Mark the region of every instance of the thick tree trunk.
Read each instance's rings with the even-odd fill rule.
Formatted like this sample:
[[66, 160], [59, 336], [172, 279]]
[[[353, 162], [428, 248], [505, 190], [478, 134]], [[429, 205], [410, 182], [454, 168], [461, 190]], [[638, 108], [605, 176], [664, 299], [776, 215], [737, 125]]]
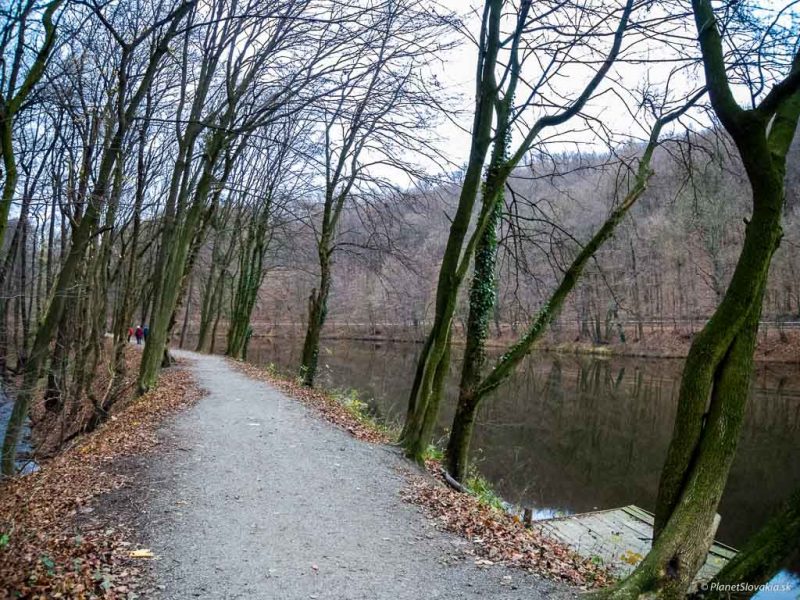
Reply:
[[497, 109], [498, 125], [496, 139], [484, 189], [483, 203], [489, 203], [490, 216], [475, 248], [474, 268], [469, 297], [469, 308], [458, 400], [446, 451], [446, 460], [449, 472], [456, 480], [461, 481], [465, 477], [471, 439], [479, 403], [474, 392], [479, 383], [486, 360], [485, 342], [488, 336], [489, 320], [495, 307], [496, 295], [496, 279], [497, 233], [504, 204], [503, 181], [498, 178], [498, 171], [506, 157], [508, 147], [509, 106], [504, 104]]
[[154, 298], [148, 342], [143, 350], [138, 381], [139, 392], [144, 393], [154, 386], [164, 361], [175, 312], [185, 284], [187, 262], [191, 260], [198, 232], [201, 225], [214, 178], [214, 168], [226, 142], [225, 134], [219, 130], [209, 141], [207, 146], [201, 175], [197, 184], [193, 200], [180, 224], [176, 227], [173, 233], [164, 239], [164, 247], [165, 258], [161, 264], [163, 271], [154, 275], [154, 284], [159, 292]]
[[263, 263], [268, 246], [266, 235], [270, 211], [268, 200], [267, 205], [263, 207], [261, 215], [253, 228], [248, 232], [248, 236], [240, 255], [238, 282], [236, 286], [232, 303], [232, 311], [227, 340], [226, 354], [234, 358], [246, 358], [246, 347], [252, 332], [250, 322], [252, 314], [264, 276], [263, 269]]
[[410, 458], [420, 461], [429, 441], [422, 438], [425, 421], [435, 420], [435, 416], [431, 417], [429, 405], [433, 396], [438, 395], [432, 387], [443, 358], [449, 354], [448, 346], [457, 293], [461, 282], [459, 270], [463, 248], [471, 220], [473, 208], [479, 192], [482, 171], [491, 142], [492, 125], [494, 106], [498, 91], [494, 73], [500, 42], [500, 26], [503, 2], [496, 0], [487, 0], [487, 10], [483, 28], [478, 65], [479, 73], [470, 154], [459, 198], [458, 206], [452, 220], [437, 283], [434, 321], [418, 361], [414, 380], [409, 397], [406, 418], [400, 440]]
[[[702, 51], [711, 101], [718, 116], [735, 141], [752, 187], [752, 218], [747, 224], [743, 246], [730, 283], [719, 306], [692, 343], [683, 372], [674, 430], [659, 484], [652, 550], [631, 576], [610, 592], [612, 597], [631, 598], [644, 593], [655, 593], [672, 598], [682, 597], [706, 555], [715, 515], [735, 454], [746, 406], [753, 367], [753, 354], [770, 265], [782, 235], [781, 222], [784, 200], [785, 157], [795, 133], [800, 109], [800, 92], [783, 81], [785, 97], [771, 105], [767, 101], [776, 97], [769, 94], [756, 111], [744, 111], [736, 103], [728, 84], [720, 35], [709, 0], [693, 0], [693, 8]], [[792, 73], [800, 72], [800, 54], [794, 58]]]
[[204, 292], [203, 299], [196, 351], [201, 352], [206, 350], [209, 346], [209, 338], [211, 329], [219, 308], [220, 300], [223, 290], [225, 275], [224, 271], [216, 273], [212, 264], [212, 269], [207, 280], [208, 284]]
[[489, 320], [495, 305], [495, 272], [497, 249], [497, 229], [503, 204], [503, 193], [489, 199], [495, 204], [492, 215], [476, 249], [474, 273], [470, 291], [470, 305], [457, 408], [451, 428], [446, 454], [448, 469], [451, 475], [458, 481], [462, 481], [466, 473], [470, 443], [479, 404], [479, 399], [475, 397], [474, 391], [480, 381], [482, 370], [486, 361], [486, 353], [485, 344], [488, 333]]
[[460, 390], [458, 401], [449, 436], [446, 454], [447, 468], [452, 477], [461, 482], [467, 474], [467, 468], [469, 464], [469, 457], [470, 445], [478, 412], [479, 402], [475, 400], [474, 396], [470, 395], [464, 390]]
[[188, 328], [188, 324], [190, 312], [192, 306], [193, 286], [194, 280], [190, 273], [189, 278], [189, 283], [184, 314], [183, 324], [182, 324], [179, 342], [179, 348], [183, 349], [184, 347]]

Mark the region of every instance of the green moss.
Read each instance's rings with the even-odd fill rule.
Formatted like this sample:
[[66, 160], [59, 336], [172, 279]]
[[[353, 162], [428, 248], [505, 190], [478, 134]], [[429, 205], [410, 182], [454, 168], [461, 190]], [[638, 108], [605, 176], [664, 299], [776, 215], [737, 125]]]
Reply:
[[469, 491], [480, 503], [501, 511], [505, 510], [505, 504], [501, 497], [496, 493], [489, 482], [482, 476], [475, 471], [465, 480], [464, 485]]
[[432, 460], [437, 462], [441, 462], [444, 458], [444, 451], [439, 447], [433, 444], [429, 444], [423, 454], [423, 460], [426, 461]]

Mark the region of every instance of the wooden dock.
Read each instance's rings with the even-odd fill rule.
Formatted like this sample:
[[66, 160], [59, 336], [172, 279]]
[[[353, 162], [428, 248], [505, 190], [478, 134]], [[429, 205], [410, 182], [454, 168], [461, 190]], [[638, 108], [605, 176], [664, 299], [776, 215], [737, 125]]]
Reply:
[[[536, 522], [534, 526], [566, 545], [585, 558], [599, 561], [617, 576], [623, 577], [630, 573], [651, 549], [654, 518], [650, 512], [633, 505], [618, 508], [579, 514]], [[736, 554], [736, 550], [716, 541], [712, 546], [705, 563], [694, 580], [694, 586], [709, 580]]]

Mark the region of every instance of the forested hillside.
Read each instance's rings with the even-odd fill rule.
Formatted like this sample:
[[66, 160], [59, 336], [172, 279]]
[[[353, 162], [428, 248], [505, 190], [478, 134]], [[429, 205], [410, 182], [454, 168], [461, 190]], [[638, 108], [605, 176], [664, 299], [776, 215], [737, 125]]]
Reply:
[[[733, 270], [748, 214], [748, 183], [726, 136], [706, 131], [673, 141], [658, 151], [647, 192], [589, 267], [554, 327], [553, 340], [601, 343], [635, 342], [651, 333], [662, 343], [674, 336], [676, 345], [663, 353], [686, 351], [686, 334], [697, 331], [721, 299]], [[456, 183], [385, 199], [366, 214], [353, 210], [348, 216], [348, 242], [337, 251], [329, 310], [329, 335], [420, 340], [431, 317], [437, 270], [457, 189]], [[558, 155], [523, 168], [511, 180], [502, 222], [498, 277], [498, 302], [494, 311], [493, 336], [512, 336], [541, 305], [581, 243], [585, 241], [618, 201], [628, 165], [643, 148], [631, 145], [611, 155]], [[273, 248], [266, 262], [267, 272], [253, 316], [256, 335], [302, 335], [307, 317], [306, 297], [314, 285], [317, 267], [311, 232], [303, 224], [288, 220], [276, 229]], [[777, 345], [794, 340], [800, 312], [800, 144], [796, 141], [788, 160], [785, 237], [773, 260], [763, 314], [762, 332], [777, 336]], [[196, 334], [198, 327], [192, 307], [204, 304], [209, 286], [194, 284], [186, 331]], [[208, 244], [198, 263], [197, 283], [208, 277], [212, 244]], [[462, 324], [466, 317], [466, 298], [462, 296], [459, 313]], [[222, 323], [229, 317], [228, 302], [221, 303]], [[653, 344], [641, 351], [659, 353]], [[223, 237], [235, 247], [236, 237]]]

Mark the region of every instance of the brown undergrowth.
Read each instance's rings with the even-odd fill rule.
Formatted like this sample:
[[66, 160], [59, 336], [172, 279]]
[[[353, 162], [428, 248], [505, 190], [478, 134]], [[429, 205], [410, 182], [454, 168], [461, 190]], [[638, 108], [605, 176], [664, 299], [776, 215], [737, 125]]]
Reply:
[[195, 402], [201, 396], [188, 371], [175, 368], [163, 373], [156, 388], [147, 394], [119, 405], [108, 421], [92, 433], [75, 439], [71, 445], [52, 459], [44, 462], [38, 472], [13, 479], [0, 486], [0, 598], [136, 598], [137, 578], [143, 570], [129, 554], [136, 549], [124, 524], [111, 522], [107, 514], [93, 520], [87, 517], [94, 509], [98, 496], [131, 483], [126, 477], [115, 472], [114, 460], [151, 451], [159, 444], [156, 430], [163, 419]]
[[111, 339], [105, 339], [105, 356], [90, 379], [89, 388], [81, 393], [79, 398], [73, 398], [70, 393], [62, 410], [52, 412], [47, 410], [43, 395], [32, 403], [30, 411], [32, 442], [35, 449], [34, 455], [37, 460], [54, 456], [59, 452], [64, 443], [84, 432], [94, 413], [94, 403], [108, 400], [114, 411], [114, 406], [123, 405], [136, 396], [136, 378], [141, 360], [141, 348], [129, 343], [125, 348], [126, 374], [119, 383], [113, 398], [107, 398], [111, 393], [113, 375], [110, 362], [113, 345]]
[[[474, 555], [479, 566], [502, 564], [523, 569], [580, 587], [591, 588], [607, 585], [613, 581], [613, 576], [605, 569], [539, 532], [525, 527], [519, 518], [472, 495], [459, 492], [447, 486], [442, 475], [442, 466], [437, 460], [426, 460], [425, 467], [428, 475], [405, 472], [409, 484], [401, 493], [404, 501], [420, 506], [425, 514], [441, 529], [460, 535], [472, 542], [470, 553]], [[371, 443], [383, 444], [391, 441], [392, 437], [390, 430], [373, 421], [363, 419], [344, 402], [330, 393], [308, 388], [297, 382], [267, 370], [239, 361], [229, 360], [230, 364], [245, 375], [268, 383], [313, 409], [326, 420], [344, 429], [358, 439]]]

